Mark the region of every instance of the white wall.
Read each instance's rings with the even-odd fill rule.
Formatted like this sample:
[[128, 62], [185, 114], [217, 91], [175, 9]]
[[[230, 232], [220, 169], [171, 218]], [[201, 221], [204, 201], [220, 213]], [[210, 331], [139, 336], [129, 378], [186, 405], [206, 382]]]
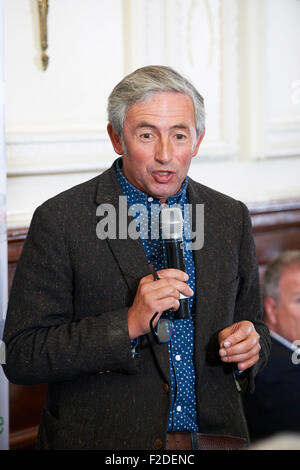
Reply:
[[246, 202], [300, 198], [300, 0], [150, 0], [49, 0], [48, 37], [50, 62], [47, 71], [42, 71], [40, 60], [37, 0], [5, 0], [6, 52], [6, 121], [8, 189], [8, 228], [28, 225], [35, 207], [56, 193], [92, 177], [110, 165], [115, 156], [106, 134], [106, 103], [109, 92], [123, 76], [140, 66], [152, 63], [171, 65], [190, 78], [205, 97], [207, 112], [206, 136], [189, 173], [193, 178]]

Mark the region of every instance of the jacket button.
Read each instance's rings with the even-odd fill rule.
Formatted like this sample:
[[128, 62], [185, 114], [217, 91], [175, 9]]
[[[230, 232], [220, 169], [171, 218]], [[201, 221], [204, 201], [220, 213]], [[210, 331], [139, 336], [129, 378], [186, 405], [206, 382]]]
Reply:
[[156, 440], [155, 438], [153, 445], [154, 449], [161, 449], [163, 445], [163, 443], [161, 439], [157, 438]]
[[163, 386], [163, 390], [166, 394], [167, 393], [169, 392], [169, 388], [170, 388], [168, 384], [166, 383], [164, 383]]

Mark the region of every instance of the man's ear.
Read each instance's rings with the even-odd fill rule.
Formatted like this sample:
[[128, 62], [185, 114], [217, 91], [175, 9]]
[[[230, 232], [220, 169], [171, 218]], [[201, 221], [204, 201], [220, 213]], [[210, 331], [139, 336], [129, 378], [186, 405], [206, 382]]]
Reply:
[[205, 128], [202, 133], [198, 138], [195, 145], [192, 155], [192, 157], [195, 157], [197, 154], [201, 143], [205, 135]]
[[114, 130], [111, 124], [109, 123], [107, 126], [107, 131], [108, 133], [114, 149], [117, 154], [119, 155], [123, 155], [123, 147], [121, 138]]
[[271, 327], [275, 328], [275, 326], [277, 322], [277, 306], [276, 301], [272, 298], [267, 296], [264, 300], [264, 306], [266, 323]]

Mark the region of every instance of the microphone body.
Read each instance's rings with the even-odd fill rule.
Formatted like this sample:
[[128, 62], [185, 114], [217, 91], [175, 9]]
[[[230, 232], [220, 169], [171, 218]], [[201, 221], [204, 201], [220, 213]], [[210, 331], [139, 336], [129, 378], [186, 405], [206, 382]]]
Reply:
[[[178, 208], [164, 208], [161, 212], [161, 222], [162, 236], [164, 240], [168, 267], [178, 269], [186, 272], [182, 234], [183, 230], [183, 222], [181, 210]], [[180, 306], [178, 310], [174, 312], [174, 318], [177, 319], [189, 318], [189, 298], [181, 294], [179, 302]]]

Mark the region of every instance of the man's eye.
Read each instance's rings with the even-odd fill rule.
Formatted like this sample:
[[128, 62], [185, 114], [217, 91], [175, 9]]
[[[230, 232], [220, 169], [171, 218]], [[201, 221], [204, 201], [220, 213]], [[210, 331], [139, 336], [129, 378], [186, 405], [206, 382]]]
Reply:
[[176, 134], [176, 139], [179, 140], [183, 140], [187, 137], [183, 134]]
[[149, 139], [153, 136], [152, 135], [151, 133], [145, 133], [140, 136], [144, 139]]

